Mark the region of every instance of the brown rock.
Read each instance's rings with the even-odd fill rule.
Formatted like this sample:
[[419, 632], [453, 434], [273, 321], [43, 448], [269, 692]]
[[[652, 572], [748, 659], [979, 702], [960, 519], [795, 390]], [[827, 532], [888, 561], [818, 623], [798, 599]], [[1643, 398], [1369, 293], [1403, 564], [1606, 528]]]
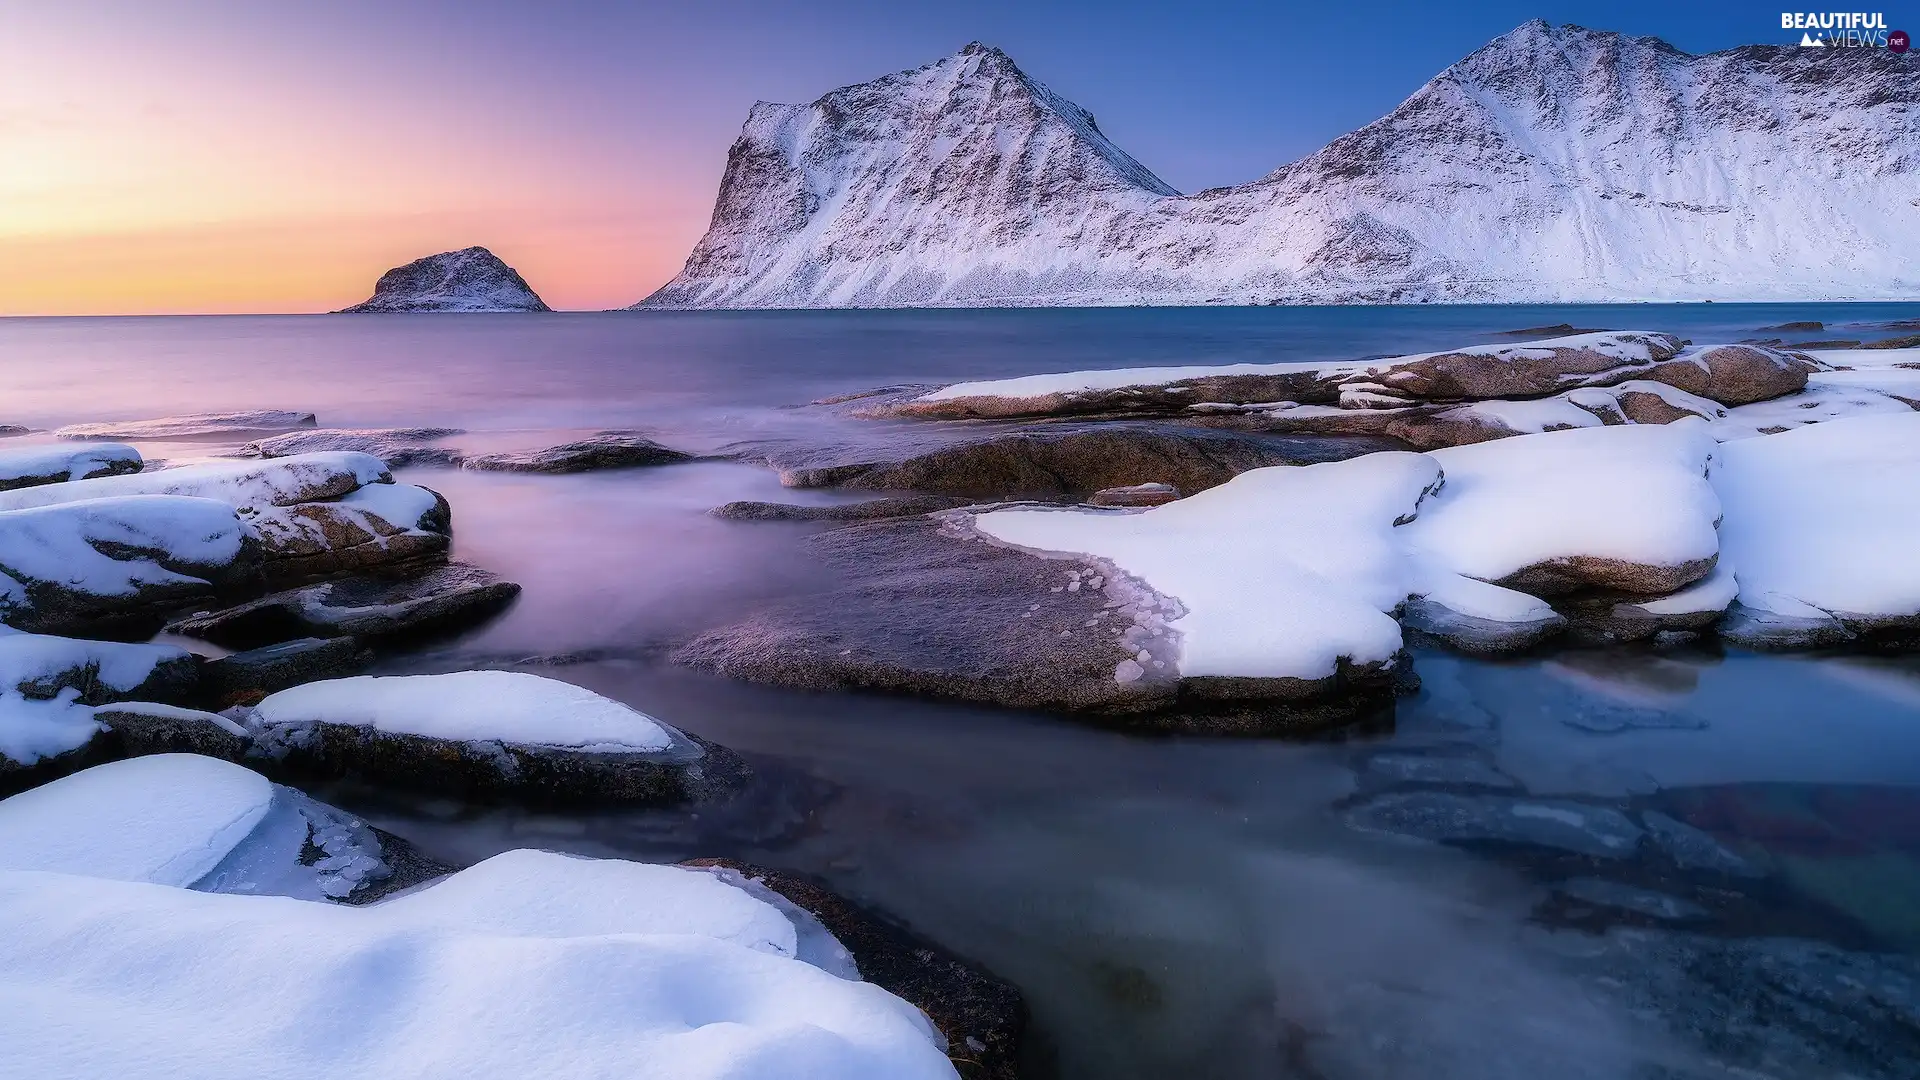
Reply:
[[752, 501], [737, 501], [714, 508], [709, 513], [716, 517], [729, 520], [782, 521], [827, 521], [840, 522], [869, 521], [920, 515], [965, 505], [971, 500], [948, 496], [910, 496], [874, 499], [861, 502], [823, 506], [808, 506]]
[[606, 431], [585, 440], [539, 450], [472, 457], [463, 460], [462, 467], [475, 470], [547, 473], [554, 474], [669, 464], [692, 459], [690, 455], [667, 448], [636, 432]]
[[1609, 339], [1632, 345], [1644, 345], [1652, 358], [1650, 362], [1625, 361], [1591, 346], [1557, 344], [1552, 340], [1460, 352], [1445, 352], [1373, 368], [1341, 380], [1343, 398], [1359, 391], [1412, 401], [1455, 401], [1539, 397], [1581, 386], [1605, 385], [1639, 377], [1679, 352], [1683, 343], [1672, 334], [1610, 333]]
[[1377, 443], [1232, 432], [1167, 423], [1130, 423], [1003, 434], [927, 452], [903, 461], [794, 469], [781, 473], [784, 485], [801, 488], [834, 486], [859, 490], [902, 490], [983, 500], [1015, 498], [1084, 498], [1099, 490], [1149, 483], [1169, 484], [1188, 494], [1216, 486], [1247, 470], [1282, 464], [1308, 464], [1350, 457], [1386, 447]]
[[1588, 556], [1573, 556], [1551, 560], [1526, 567], [1492, 583], [1541, 597], [1556, 597], [1583, 590], [1600, 589], [1651, 597], [1672, 593], [1706, 576], [1718, 561], [1716, 556], [1671, 566], [1659, 566]]
[[1641, 377], [1664, 383], [1725, 405], [1734, 406], [1775, 398], [1805, 389], [1810, 359], [1791, 352], [1751, 345], [1721, 345], [1704, 349], [1689, 356], [1657, 364]]
[[264, 572], [271, 587], [334, 576], [388, 570], [422, 562], [445, 554], [451, 543], [451, 508], [443, 497], [433, 492], [432, 504], [418, 518], [408, 521], [389, 521], [369, 508], [339, 501], [307, 502], [261, 511], [250, 520], [265, 546]]
[[198, 613], [171, 623], [169, 632], [209, 641], [227, 648], [248, 649], [306, 638], [350, 637], [367, 640], [452, 632], [469, 628], [498, 614], [518, 595], [521, 587], [480, 568], [451, 562], [418, 577], [358, 579], [326, 582], [272, 594], [228, 609]]
[[1091, 505], [1110, 507], [1152, 507], [1175, 501], [1181, 497], [1180, 491], [1172, 485], [1163, 483], [1147, 483], [1133, 486], [1104, 489], [1096, 492], [1086, 501]]

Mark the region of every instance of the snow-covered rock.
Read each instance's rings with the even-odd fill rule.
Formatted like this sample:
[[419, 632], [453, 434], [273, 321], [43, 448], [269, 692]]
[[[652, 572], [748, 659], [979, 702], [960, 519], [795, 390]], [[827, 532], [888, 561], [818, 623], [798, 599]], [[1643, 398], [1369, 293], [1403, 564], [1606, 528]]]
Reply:
[[435, 445], [436, 440], [463, 433], [461, 429], [422, 427], [390, 429], [325, 429], [292, 432], [247, 443], [237, 451], [243, 457], [279, 458], [324, 451], [347, 451], [371, 454], [392, 467], [411, 465], [455, 465], [463, 456], [457, 448]]
[[137, 698], [184, 699], [194, 691], [198, 678], [198, 660], [183, 650], [170, 646], [81, 640], [15, 632], [0, 632], [0, 793], [69, 772], [106, 751], [101, 742], [107, 728], [97, 719], [95, 706]]
[[0, 493], [0, 510], [12, 510], [114, 496], [163, 494], [215, 499], [234, 507], [252, 510], [337, 498], [369, 484], [391, 482], [391, 475], [385, 463], [366, 453], [328, 452], [297, 455], [264, 462], [216, 462]]
[[171, 1075], [300, 1078], [352, 1074], [433, 1076], [632, 1076], [679, 1080], [766, 1080], [803, 1075], [863, 1080], [951, 1080], [956, 1075], [933, 1028], [914, 1007], [871, 984], [838, 977], [779, 951], [779, 911], [699, 870], [652, 869], [521, 851], [501, 857], [378, 905], [352, 908], [271, 896], [217, 895], [157, 884], [31, 871], [0, 871], [0, 917], [10, 929], [0, 946], [0, 1028], [9, 1062], [34, 1075]]
[[263, 461], [217, 462], [0, 493], [0, 511], [123, 495], [166, 494], [216, 500], [235, 508], [262, 548], [270, 580], [289, 582], [417, 560], [447, 551], [451, 526], [450, 511], [444, 499], [426, 488], [392, 483], [387, 465], [378, 457], [357, 451], [311, 452]]
[[317, 420], [313, 413], [279, 410], [257, 410], [222, 413], [194, 414], [135, 421], [114, 421], [72, 425], [57, 429], [55, 435], [67, 439], [130, 439], [165, 440], [227, 438], [316, 426]]
[[1723, 551], [1738, 581], [1738, 602], [1720, 632], [1746, 645], [1793, 646], [1920, 635], [1920, 563], [1913, 558], [1913, 539], [1920, 531], [1920, 415], [1911, 413], [1840, 420], [1723, 444], [1715, 483], [1726, 512], [1721, 528]]
[[[1415, 517], [1422, 500], [1439, 486], [1441, 471], [1431, 456], [1383, 452], [1341, 462], [1255, 470], [1188, 498], [1139, 513], [1044, 508], [995, 510], [974, 516], [972, 526], [987, 537], [1030, 550], [1087, 554], [1145, 586], [1128, 639], [1140, 647], [1133, 667], [1116, 672], [1116, 679], [1218, 679], [1229, 697], [1233, 679], [1264, 682], [1245, 696], [1317, 696], [1340, 684], [1389, 679], [1403, 642], [1392, 613], [1414, 590], [1394, 527]], [[1169, 597], [1179, 608], [1171, 617], [1159, 610]]]
[[0, 801], [0, 873], [29, 871], [152, 884], [196, 891], [359, 903], [447, 871], [344, 812], [274, 783], [241, 766], [203, 756], [173, 753], [99, 765]]
[[[1087, 113], [1025, 74], [1001, 51], [977, 43], [932, 65], [833, 91], [810, 105], [755, 104], [730, 154], [710, 226], [675, 279], [642, 303], [656, 307], [716, 307], [1697, 300], [1909, 298], [1920, 282], [1913, 241], [1910, 175], [1920, 166], [1920, 75], [1890, 51], [1748, 46], [1696, 57], [1659, 40], [1534, 21], [1496, 39], [1439, 74], [1386, 116], [1252, 183], [1181, 196], [1107, 140]], [[1850, 208], [1839, 220], [1808, 211], [1824, 205]]]
[[[142, 624], [169, 608], [245, 584], [259, 573], [260, 550], [233, 506], [210, 499], [165, 495], [138, 495], [93, 499], [0, 512], [0, 622], [19, 629], [57, 633], [105, 633]], [[15, 495], [104, 482], [82, 481], [3, 493]]]
[[1655, 596], [1674, 592], [1709, 574], [1717, 558], [1720, 504], [1706, 474], [1716, 444], [1699, 423], [1681, 425], [1604, 427], [1551, 432], [1430, 452], [1446, 476], [1444, 486], [1402, 536], [1414, 555], [1440, 573], [1451, 573], [1545, 597], [1596, 588]]
[[567, 801], [673, 802], [700, 797], [733, 780], [723, 773], [736, 767], [729, 754], [691, 738], [652, 717], [576, 686], [524, 672], [467, 671], [444, 674], [385, 677], [362, 676], [304, 684], [269, 695], [245, 721], [255, 738], [255, 753], [279, 760], [286, 768], [332, 774], [358, 773], [401, 785], [456, 792], [509, 793]]
[[344, 309], [340, 313], [401, 312], [546, 312], [550, 310], [515, 270], [484, 247], [474, 247], [428, 256], [382, 274], [371, 299]]
[[61, 446], [16, 447], [0, 449], [0, 491], [129, 473], [138, 473], [144, 464], [141, 455], [133, 447], [116, 443], [104, 443], [80, 449]]

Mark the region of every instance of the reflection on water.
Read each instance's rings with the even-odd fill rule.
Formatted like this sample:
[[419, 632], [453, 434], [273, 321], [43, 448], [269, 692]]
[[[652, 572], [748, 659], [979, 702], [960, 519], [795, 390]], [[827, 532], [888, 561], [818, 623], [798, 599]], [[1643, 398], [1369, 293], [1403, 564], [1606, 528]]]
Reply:
[[[689, 812], [554, 813], [470, 806], [343, 786], [323, 793], [450, 860], [473, 860], [516, 845], [656, 859], [725, 854], [817, 874], [1021, 985], [1035, 1016], [1034, 1061], [1071, 1080], [1315, 1078], [1327, 1079], [1909, 1076], [1920, 1047], [1920, 969], [1867, 953], [1920, 949], [1920, 666], [1912, 657], [1776, 657], [1712, 650], [1576, 650], [1500, 664], [1423, 651], [1421, 692], [1402, 701], [1392, 729], [1309, 742], [1124, 737], [1056, 718], [881, 696], [806, 694], [734, 683], [666, 665], [664, 649], [768, 596], [802, 593], [818, 584], [796, 541], [815, 525], [719, 522], [704, 511], [730, 499], [831, 502], [832, 493], [784, 491], [764, 468], [709, 462], [570, 478], [405, 469], [453, 503], [456, 553], [526, 586], [508, 615], [469, 638], [387, 663], [392, 671], [517, 662], [603, 692], [751, 756], [761, 781], [735, 803]], [[16, 383], [0, 422], [56, 423], [225, 407], [312, 407], [331, 425], [452, 424], [475, 429], [453, 442], [481, 452], [563, 441], [552, 429], [642, 425], [691, 450], [772, 437], [819, 445], [892, 438], [887, 428], [785, 405], [864, 386], [1101, 365], [1347, 356], [1443, 344], [1516, 325], [1642, 325], [1699, 335], [1790, 320], [1912, 317], [1910, 306], [1368, 310], [1363, 312], [945, 313], [792, 316], [0, 321], [0, 360]], [[1512, 841], [1602, 819], [1641, 838], [1628, 853], [1603, 857]], [[1408, 795], [1456, 839], [1439, 845], [1369, 826], [1364, 810]], [[219, 448], [143, 446], [154, 457], [190, 458]]]

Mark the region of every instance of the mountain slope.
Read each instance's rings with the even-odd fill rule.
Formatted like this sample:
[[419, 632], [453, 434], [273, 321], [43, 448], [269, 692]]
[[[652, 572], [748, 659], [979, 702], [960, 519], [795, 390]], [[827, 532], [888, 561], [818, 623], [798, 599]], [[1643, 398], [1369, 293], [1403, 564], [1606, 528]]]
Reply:
[[1104, 138], [1087, 114], [1025, 75], [1000, 51], [977, 44], [929, 66], [836, 91], [809, 106], [756, 105], [732, 150], [711, 226], [679, 275], [642, 305], [676, 307], [1693, 300], [1910, 297], [1920, 286], [1920, 66], [1886, 50], [1755, 46], [1695, 57], [1660, 41], [1530, 21], [1445, 70], [1385, 117], [1251, 184], [1181, 196]]
[[473, 247], [429, 256], [387, 271], [378, 279], [373, 297], [338, 313], [409, 312], [546, 312], [550, 310], [515, 270], [484, 247]]

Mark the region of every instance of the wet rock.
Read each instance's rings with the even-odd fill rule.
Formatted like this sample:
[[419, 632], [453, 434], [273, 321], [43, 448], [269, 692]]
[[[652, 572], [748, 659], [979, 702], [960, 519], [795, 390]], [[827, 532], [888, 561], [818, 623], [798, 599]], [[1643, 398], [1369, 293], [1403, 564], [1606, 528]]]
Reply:
[[1897, 349], [1920, 348], [1920, 335], [1910, 335], [1898, 337], [1883, 339], [1863, 344], [1859, 347], [1869, 349]]
[[1782, 324], [1757, 328], [1763, 332], [1818, 332], [1825, 330], [1825, 324], [1820, 321], [1791, 321]]
[[1671, 1074], [1691, 1080], [1710, 1076], [1827, 1077], [1866, 1080], [1908, 1080], [1920, 1055], [1920, 961], [1909, 955], [1846, 949], [1815, 941], [1786, 938], [1730, 938], [1657, 929], [1620, 929], [1597, 938], [1581, 934], [1582, 950], [1570, 950], [1563, 963], [1584, 974], [1589, 991], [1625, 1014], [1647, 1017], [1662, 1025], [1677, 1044], [1696, 1047], [1709, 1064]]
[[437, 439], [464, 433], [461, 429], [429, 427], [388, 429], [327, 429], [294, 432], [247, 443], [238, 451], [242, 456], [277, 458], [318, 451], [351, 451], [371, 454], [392, 467], [415, 465], [458, 465], [462, 459], [461, 451], [451, 447], [432, 445]]
[[133, 757], [172, 753], [188, 753], [235, 762], [244, 761], [251, 740], [242, 726], [218, 714], [148, 702], [127, 702], [102, 707], [94, 712], [94, 719], [106, 728], [113, 739], [115, 757]]
[[139, 421], [120, 421], [73, 425], [56, 429], [55, 434], [64, 439], [163, 440], [211, 439], [231, 438], [279, 432], [301, 427], [315, 427], [318, 421], [313, 413], [281, 410], [256, 410], [232, 412], [183, 415]]
[[1491, 656], [1508, 655], [1524, 652], [1562, 633], [1568, 625], [1566, 617], [1548, 610], [1542, 617], [1523, 621], [1500, 621], [1463, 614], [1429, 597], [1410, 598], [1402, 610], [1401, 621], [1404, 628], [1436, 638], [1454, 649], [1473, 655]]
[[200, 669], [202, 698], [222, 708], [238, 704], [255, 704], [268, 694], [303, 683], [357, 674], [371, 659], [371, 652], [352, 637], [308, 637], [233, 653], [205, 663]]
[[785, 470], [781, 481], [792, 488], [837, 487], [859, 490], [903, 490], [984, 500], [1006, 498], [1081, 499], [1103, 489], [1153, 483], [1168, 484], [1187, 494], [1214, 487], [1247, 470], [1282, 464], [1307, 464], [1356, 456], [1389, 446], [1349, 440], [1293, 438], [1165, 424], [1118, 424], [1105, 426], [1022, 431], [937, 449], [902, 461]]
[[1606, 331], [1589, 328], [1576, 328], [1569, 322], [1497, 332], [1496, 336], [1505, 337], [1553, 337], [1597, 333], [1602, 333]]
[[1494, 843], [1549, 848], [1595, 858], [1620, 859], [1634, 855], [1643, 834], [1641, 829], [1618, 810], [1565, 800], [1529, 799], [1489, 795], [1461, 795], [1439, 792], [1414, 792], [1379, 795], [1348, 810], [1347, 822], [1360, 829], [1396, 833], [1444, 843]]
[[57, 446], [0, 449], [0, 491], [138, 472], [144, 464], [139, 452], [133, 447], [116, 443], [103, 443], [80, 449]]
[[1641, 820], [1654, 842], [1682, 869], [1699, 870], [1742, 877], [1763, 877], [1765, 872], [1723, 845], [1709, 833], [1658, 811], [1648, 810], [1641, 813]]
[[1610, 908], [1668, 922], [1698, 921], [1708, 918], [1709, 913], [1699, 905], [1678, 897], [1605, 879], [1588, 877], [1568, 880], [1556, 886], [1556, 891], [1572, 900], [1597, 907]]
[[1159, 730], [1253, 733], [1320, 728], [1391, 706], [1399, 668], [1343, 666], [1327, 679], [1179, 679], [1167, 637], [1150, 635], [1136, 620], [1161, 598], [1136, 595], [1085, 561], [1039, 556], [944, 532], [938, 519], [914, 519], [857, 526], [809, 537], [806, 544], [838, 577], [825, 593], [782, 599], [728, 626], [702, 634], [672, 654], [675, 662], [732, 677], [817, 691], [877, 690], [956, 698], [1006, 706], [1090, 714], [1109, 726]]
[[[1832, 350], [1851, 349], [1861, 347], [1862, 343], [1860, 339], [1824, 339], [1820, 340], [1797, 343], [1794, 347], [1799, 350]], [[1776, 340], [1769, 344], [1776, 345], [1783, 344]]]
[[1094, 492], [1087, 500], [1090, 505], [1114, 507], [1151, 507], [1174, 501], [1181, 497], [1180, 491], [1171, 484], [1161, 483], [1147, 483], [1123, 487], [1109, 488]]
[[465, 630], [498, 614], [519, 594], [520, 586], [477, 567], [455, 562], [410, 579], [370, 578], [333, 581], [276, 593], [223, 610], [199, 613], [169, 624], [170, 632], [209, 641], [226, 648], [251, 649], [301, 638], [356, 638], [364, 641]]
[[1795, 393], [1806, 387], [1809, 368], [1806, 359], [1790, 352], [1752, 345], [1720, 345], [1706, 348], [1654, 366], [1643, 376], [1732, 407]]
[[1519, 787], [1518, 782], [1480, 758], [1455, 754], [1382, 753], [1367, 757], [1362, 770], [1362, 781], [1372, 785], [1422, 785], [1510, 790]]
[[735, 501], [715, 508], [709, 513], [721, 519], [751, 521], [870, 521], [922, 515], [966, 505], [972, 500], [948, 496], [908, 496], [879, 498], [856, 503], [821, 506], [808, 506], [752, 501]]
[[635, 431], [605, 431], [588, 439], [539, 450], [469, 457], [462, 462], [464, 469], [562, 474], [597, 470], [662, 465], [691, 460], [693, 456], [663, 446]]
[[730, 869], [767, 888], [813, 916], [851, 952], [862, 978], [913, 1004], [926, 1014], [946, 1039], [949, 1053], [962, 1080], [1016, 1080], [1020, 1075], [1019, 1052], [1027, 1021], [1025, 1004], [1017, 988], [920, 937], [885, 916], [857, 906], [808, 876], [722, 859], [696, 859], [686, 865]]

